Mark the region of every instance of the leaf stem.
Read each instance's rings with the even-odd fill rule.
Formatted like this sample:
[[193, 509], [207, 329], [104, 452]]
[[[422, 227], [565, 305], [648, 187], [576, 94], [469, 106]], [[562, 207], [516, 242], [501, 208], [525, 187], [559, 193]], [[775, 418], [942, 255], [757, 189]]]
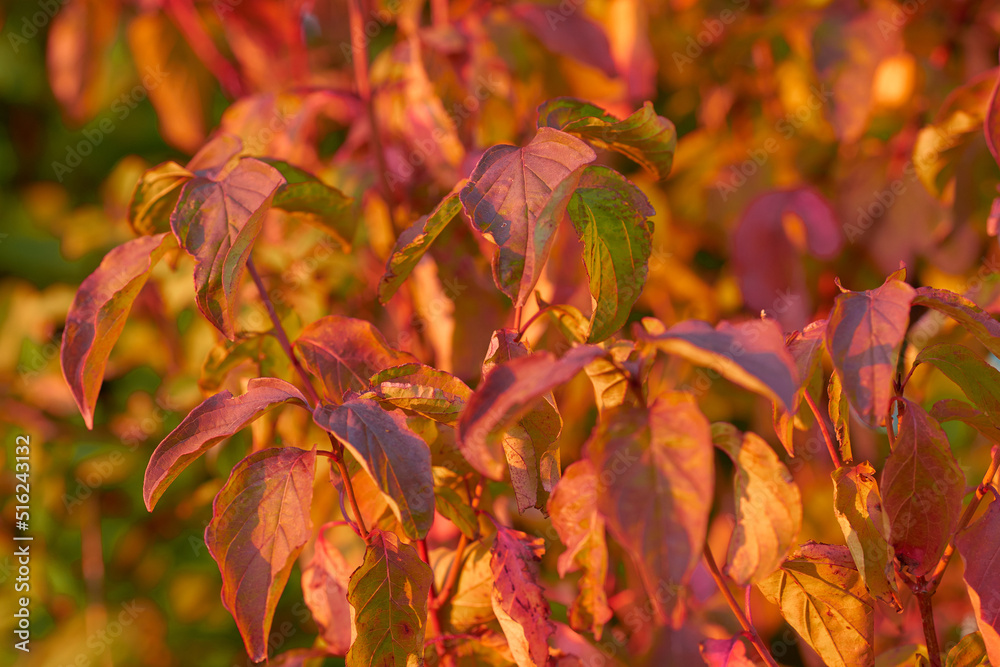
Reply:
[[[449, 568], [446, 580], [440, 592], [431, 603], [432, 609], [438, 609], [446, 602], [452, 591], [456, 583], [461, 570], [461, 562], [469, 542], [468, 537], [463, 533], [461, 536], [455, 552], [455, 556]], [[480, 476], [471, 501], [471, 506], [474, 512], [478, 509], [484, 486], [484, 479]]]
[[[427, 622], [434, 637], [439, 637], [443, 635], [440, 619], [438, 615], [438, 609], [433, 606], [433, 602], [436, 598], [435, 585], [432, 577], [431, 585], [429, 590], [428, 599], [428, 607]], [[430, 567], [429, 555], [427, 547], [426, 538], [417, 541], [416, 546], [421, 560]], [[446, 653], [445, 647], [440, 642], [435, 642], [435, 650], [443, 664], [448, 665], [454, 663]]]
[[809, 392], [807, 388], [803, 388], [803, 395], [814, 415], [820, 428], [833, 463], [835, 467], [839, 469], [844, 466], [844, 462], [840, 454], [839, 449], [835, 443], [826, 422], [815, 401]]
[[984, 475], [982, 482], [977, 488], [974, 497], [964, 511], [948, 545], [934, 570], [930, 575], [927, 587], [928, 592], [934, 594], [955, 551], [955, 538], [971, 521], [978, 507], [981, 500], [990, 488], [992, 480], [1000, 467], [1000, 446], [994, 446], [991, 464]]
[[514, 321], [513, 328], [517, 330], [521, 330], [521, 326], [523, 306], [516, 306], [514, 313]]
[[[930, 662], [930, 667], [942, 667], [941, 654], [934, 622], [931, 598], [933, 593], [925, 590], [919, 591], [915, 590], [914, 593], [918, 602], [923, 628], [928, 655]], [[919, 588], [925, 585], [923, 577], [917, 577], [917, 584]]]
[[332, 435], [329, 435], [331, 443], [335, 445], [335, 449], [331, 457], [336, 463], [348, 497], [361, 537], [367, 543], [370, 538], [370, 534], [365, 525], [363, 517], [361, 513], [346, 465], [343, 456], [343, 446], [338, 442], [336, 442]]
[[747, 636], [765, 662], [770, 667], [779, 667], [775, 661], [729, 589], [715, 561], [707, 542], [704, 547], [704, 557], [708, 568], [714, 580]]

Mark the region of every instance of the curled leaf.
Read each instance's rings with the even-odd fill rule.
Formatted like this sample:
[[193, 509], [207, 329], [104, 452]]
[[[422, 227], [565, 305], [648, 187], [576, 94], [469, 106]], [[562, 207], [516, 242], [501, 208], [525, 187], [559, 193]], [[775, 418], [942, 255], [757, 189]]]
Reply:
[[548, 639], [554, 628], [549, 621], [549, 606], [538, 580], [538, 562], [544, 552], [544, 541], [539, 538], [533, 538], [522, 532], [499, 525], [491, 553], [491, 567], [493, 575], [492, 605], [518, 667], [544, 667], [548, 661]]

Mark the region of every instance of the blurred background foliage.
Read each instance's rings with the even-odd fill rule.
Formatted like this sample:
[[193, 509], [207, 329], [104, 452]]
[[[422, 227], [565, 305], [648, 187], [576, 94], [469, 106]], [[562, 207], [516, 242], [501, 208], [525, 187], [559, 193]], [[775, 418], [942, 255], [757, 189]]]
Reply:
[[[367, 7], [363, 29], [371, 56], [372, 102], [385, 164], [372, 160], [370, 116], [355, 92], [346, 4], [343, 0], [21, 0], [0, 5], [0, 404], [4, 445], [0, 577], [4, 600], [12, 596], [13, 446], [18, 433], [32, 437], [32, 653], [14, 656], [10, 614], [0, 614], [0, 662], [21, 665], [242, 665], [248, 663], [234, 623], [219, 601], [219, 574], [201, 539], [215, 492], [248, 449], [301, 430], [294, 416], [267, 417], [191, 466], [150, 515], [140, 500], [142, 475], [151, 450], [203, 396], [227, 387], [237, 394], [252, 374], [288, 375], [275, 358], [258, 299], [243, 295], [242, 346], [236, 354], [195, 312], [187, 257], [157, 268], [110, 359], [93, 432], [86, 430], [59, 371], [58, 348], [64, 317], [77, 287], [109, 249], [134, 236], [125, 219], [133, 186], [145, 169], [169, 159], [184, 163], [217, 127], [241, 136], [251, 153], [289, 160], [356, 198], [351, 223], [336, 237], [273, 211], [255, 253], [291, 334], [322, 315], [337, 313], [370, 319], [396, 344], [474, 384], [491, 331], [509, 321], [509, 304], [494, 288], [481, 243], [468, 226], [452, 225], [389, 307], [378, 306], [374, 289], [397, 233], [441, 199], [491, 145], [530, 139], [538, 103], [561, 94], [585, 98], [622, 117], [648, 100], [678, 127], [679, 142], [672, 176], [661, 185], [613, 153], [603, 157], [641, 186], [657, 210], [649, 279], [633, 317], [718, 320], [769, 311], [789, 332], [826, 313], [837, 291], [835, 276], [849, 289], [872, 289], [904, 261], [909, 282], [953, 289], [995, 313], [997, 254], [992, 206], [1000, 174], [983, 138], [982, 123], [997, 74], [1000, 4], [993, 2], [765, 2], [754, 0], [564, 0], [547, 4], [455, 0], [444, 21], [420, 0], [376, 0]], [[638, 636], [605, 638], [652, 664], [696, 664], [700, 636], [729, 636], [733, 624], [706, 573], [698, 571], [694, 621], [677, 632], [652, 627]], [[842, 540], [831, 514], [830, 464], [812, 430], [789, 465], [805, 493], [804, 539]], [[769, 405], [720, 381], [700, 399], [705, 414], [774, 439]], [[546, 300], [590, 307], [575, 236], [564, 233], [538, 289]], [[571, 462], [597, 417], [587, 379], [579, 378], [557, 396], [564, 415], [563, 461]], [[975, 627], [957, 568], [951, 568], [934, 602], [946, 646]], [[274, 620], [274, 650], [311, 645], [315, 632], [296, 585], [289, 585]], [[911, 603], [903, 615], [879, 615], [877, 654], [895, 648], [901, 665], [921, 638], [917, 612]], [[755, 621], [783, 664], [817, 664], [773, 611], [760, 603]], [[966, 428], [947, 425], [971, 484], [986, 466], [990, 449]], [[724, 551], [733, 520], [729, 484], [719, 484], [719, 510], [709, 538], [717, 554]], [[888, 452], [884, 436], [854, 425], [855, 455], [880, 462]], [[761, 195], [805, 189], [818, 195], [818, 205], [749, 207]], [[919, 370], [910, 386], [927, 401], [958, 395], [956, 388]], [[321, 523], [337, 513], [329, 484], [318, 484], [315, 518]], [[672, 365], [651, 381], [694, 381], [697, 371]], [[926, 336], [960, 338], [948, 322], [924, 320]], [[556, 349], [560, 334], [537, 326], [532, 345]], [[574, 587], [552, 578], [552, 599], [569, 602]], [[637, 603], [618, 599], [616, 612]]]

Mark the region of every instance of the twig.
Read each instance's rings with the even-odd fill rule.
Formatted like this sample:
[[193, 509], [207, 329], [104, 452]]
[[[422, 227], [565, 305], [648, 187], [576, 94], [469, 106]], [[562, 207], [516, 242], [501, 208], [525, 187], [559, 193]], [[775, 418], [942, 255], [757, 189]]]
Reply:
[[[464, 533], [461, 536], [455, 552], [455, 556], [449, 568], [446, 580], [440, 592], [431, 603], [431, 609], [439, 609], [446, 602], [452, 591], [457, 581], [461, 568], [461, 562], [469, 542], [469, 540]], [[484, 479], [480, 477], [471, 500], [471, 506], [474, 512], [478, 509], [484, 486]]]
[[765, 662], [770, 667], [779, 667], [769, 652], [754, 628], [745, 615], [726, 584], [707, 543], [704, 547], [704, 557], [709, 570], [714, 580], [747, 636]]
[[811, 409], [818, 423], [824, 438], [827, 447], [834, 465], [838, 469], [844, 466], [838, 447], [834, 442], [825, 420], [816, 403], [806, 388], [803, 388], [803, 396]]
[[[917, 592], [915, 589], [914, 594], [917, 599], [922, 622], [926, 646], [930, 663], [930, 667], [942, 667], [941, 654], [935, 628], [931, 598], [933, 594], [925, 590]], [[917, 577], [917, 586], [921, 587], [925, 585], [923, 577]]]
[[523, 306], [516, 306], [514, 314], [514, 323], [513, 328], [517, 330], [521, 329], [522, 314]]
[[[443, 636], [440, 619], [438, 615], [438, 609], [431, 605], [436, 598], [435, 585], [432, 577], [431, 585], [429, 590], [428, 597], [429, 612], [427, 615], [427, 622], [434, 637]], [[429, 566], [430, 564], [427, 546], [426, 539], [421, 539], [416, 542], [417, 549], [421, 560]], [[454, 662], [446, 652], [445, 647], [439, 643], [435, 643], [435, 649], [441, 662], [446, 665], [453, 665]]]

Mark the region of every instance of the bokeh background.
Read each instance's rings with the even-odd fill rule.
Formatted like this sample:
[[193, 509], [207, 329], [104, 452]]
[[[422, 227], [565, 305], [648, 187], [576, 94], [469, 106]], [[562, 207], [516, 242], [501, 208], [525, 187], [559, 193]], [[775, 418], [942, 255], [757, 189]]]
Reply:
[[[1000, 2], [764, 2], [753, 0], [564, 0], [560, 3], [452, 1], [446, 23], [419, 0], [374, 0], [364, 16], [376, 115], [386, 165], [369, 157], [371, 126], [355, 92], [345, 1], [27, 0], [0, 4], [0, 428], [6, 455], [0, 466], [0, 598], [13, 609], [14, 440], [20, 433], [32, 436], [32, 654], [14, 653], [11, 614], [0, 612], [0, 663], [24, 665], [248, 665], [234, 622], [219, 602], [220, 576], [201, 539], [213, 498], [234, 463], [258, 443], [297, 426], [269, 417], [212, 452], [178, 480], [153, 514], [145, 512], [139, 490], [151, 449], [206, 395], [225, 387], [237, 393], [267, 343], [253, 338], [238, 367], [192, 303], [189, 265], [158, 267], [111, 357], [93, 431], [86, 430], [59, 371], [59, 339], [75, 289], [109, 249], [134, 236], [125, 218], [132, 189], [144, 170], [168, 159], [184, 163], [217, 127], [240, 135], [253, 150], [294, 162], [356, 197], [351, 236], [333, 243], [316, 230], [269, 225], [256, 252], [291, 331], [330, 312], [376, 321], [390, 341], [474, 383], [490, 332], [509, 318], [509, 304], [496, 292], [475, 235], [455, 224], [401, 297], [383, 309], [373, 291], [398, 231], [436, 204], [494, 143], [522, 143], [532, 136], [537, 104], [560, 94], [585, 98], [622, 117], [648, 101], [676, 125], [679, 138], [673, 173], [662, 185], [615, 155], [602, 156], [641, 186], [657, 210], [649, 280], [634, 317], [717, 320], [767, 311], [789, 332], [826, 313], [839, 288], [872, 289], [904, 262], [909, 282], [952, 289], [996, 312], [998, 253], [990, 216], [1000, 174], [982, 131], [998, 72]], [[831, 513], [829, 467], [815, 433], [804, 432], [792, 467], [807, 505], [803, 538], [842, 540]], [[729, 420], [775, 440], [767, 405], [720, 382], [700, 400], [709, 418]], [[539, 288], [548, 300], [590, 306], [572, 234], [564, 234]], [[316, 630], [304, 608], [295, 573], [275, 617], [275, 650], [311, 645]], [[955, 563], [934, 601], [946, 646], [975, 627]], [[596, 417], [586, 384], [571, 384], [558, 398], [567, 420], [563, 461], [571, 461]], [[650, 630], [642, 657], [651, 664], [697, 664], [697, 632]], [[879, 616], [879, 651], [894, 649], [901, 665], [921, 637], [914, 607], [901, 616]], [[703, 571], [695, 579], [698, 632], [724, 636], [732, 622]], [[762, 608], [756, 619], [764, 635], [785, 646], [783, 664], [817, 664], [772, 611]], [[982, 474], [990, 449], [964, 427], [947, 425], [970, 482]], [[885, 437], [855, 424], [855, 456], [881, 462], [887, 452]], [[711, 543], [722, 554], [731, 526], [731, 503], [722, 484]], [[917, 373], [911, 386], [926, 401], [959, 395], [948, 383]], [[262, 331], [267, 325], [251, 294], [244, 299], [243, 330]], [[961, 337], [948, 322], [926, 319], [912, 336]], [[554, 599], [571, 599], [572, 585], [551, 581]], [[335, 514], [334, 498], [322, 496], [315, 513]], [[557, 340], [545, 331], [534, 342], [543, 347]]]

